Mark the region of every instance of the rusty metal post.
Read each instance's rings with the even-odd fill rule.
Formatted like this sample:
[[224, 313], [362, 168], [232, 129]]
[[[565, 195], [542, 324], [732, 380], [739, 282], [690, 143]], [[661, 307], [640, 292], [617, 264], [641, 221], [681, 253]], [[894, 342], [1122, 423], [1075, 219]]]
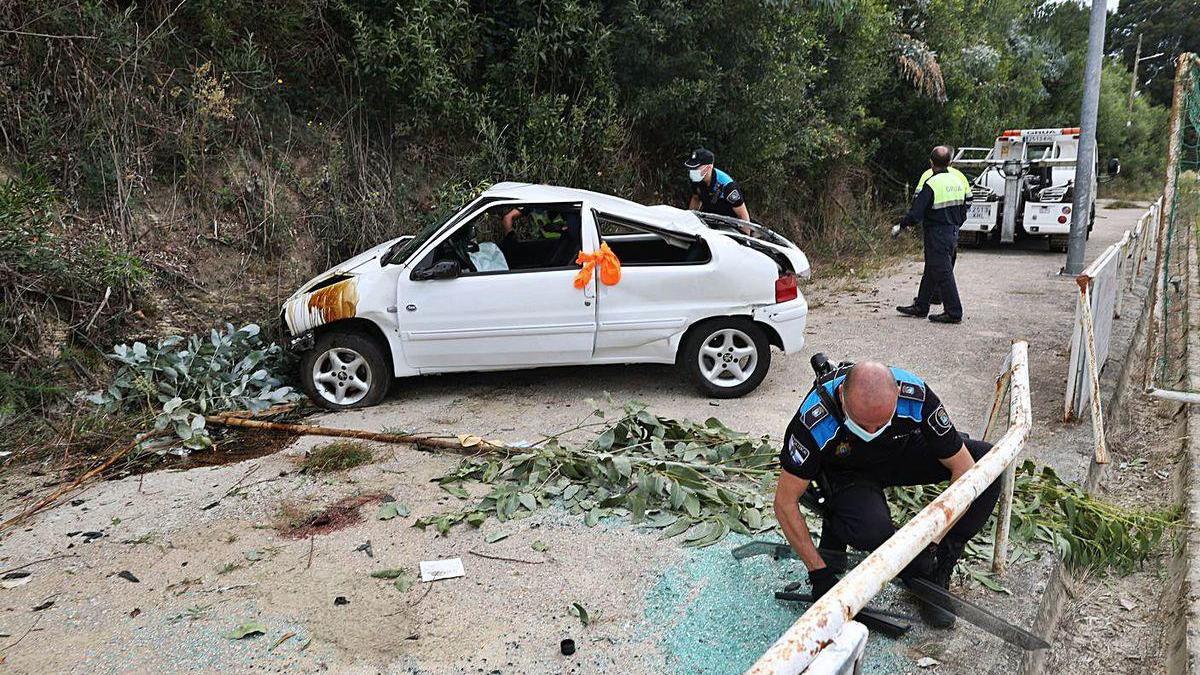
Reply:
[[1106, 444], [1099, 380], [1099, 366], [1097, 362], [1093, 318], [1091, 308], [1090, 285], [1091, 279], [1083, 274], [1076, 278], [1080, 288], [1083, 325], [1083, 341], [1086, 357], [1088, 379], [1090, 387], [1090, 405], [1094, 444], [1094, 459], [1097, 464], [1108, 464], [1109, 460]]
[[1014, 423], [989, 452], [919, 513], [845, 576], [838, 584], [810, 607], [759, 659], [747, 672], [757, 675], [769, 673], [798, 673], [811, 663], [824, 647], [832, 643], [851, 619], [928, 544], [944, 534], [952, 522], [968, 508], [975, 498], [1003, 473], [1021, 451], [1032, 424], [1028, 369], [1028, 343], [1019, 340], [1012, 345], [1012, 371], [1010, 405], [1010, 418]]
[[[1015, 459], [1006, 468], [1001, 477], [1001, 490], [999, 500], [999, 509], [994, 536], [994, 544], [992, 566], [993, 572], [998, 575], [1002, 575], [1006, 567], [1013, 498], [1015, 483], [1015, 473], [1016, 463]], [[987, 441], [1002, 404], [1009, 391], [1012, 373], [1011, 354], [1004, 361], [1001, 375], [997, 377], [994, 397], [980, 435], [980, 440]]]
[[1013, 501], [1014, 497], [1016, 462], [1015, 457], [1001, 475], [1001, 492], [994, 539], [992, 570], [995, 575], [1002, 576], [1006, 570]]

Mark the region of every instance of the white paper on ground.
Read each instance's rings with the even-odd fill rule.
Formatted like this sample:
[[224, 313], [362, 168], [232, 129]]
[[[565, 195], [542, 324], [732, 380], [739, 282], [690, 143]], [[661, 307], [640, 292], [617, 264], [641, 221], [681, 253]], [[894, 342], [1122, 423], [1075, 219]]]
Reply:
[[454, 558], [452, 559], [425, 561], [420, 562], [420, 569], [423, 582], [427, 582], [464, 576], [465, 572], [461, 558]]

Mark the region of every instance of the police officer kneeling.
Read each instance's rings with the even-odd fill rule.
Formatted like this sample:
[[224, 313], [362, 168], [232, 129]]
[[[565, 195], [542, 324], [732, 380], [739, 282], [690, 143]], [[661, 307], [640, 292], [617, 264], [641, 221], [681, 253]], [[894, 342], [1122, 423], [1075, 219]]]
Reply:
[[[961, 437], [937, 396], [922, 379], [905, 370], [871, 362], [841, 366], [818, 378], [790, 423], [781, 454], [782, 469], [774, 502], [775, 515], [793, 549], [807, 568], [815, 600], [832, 588], [845, 568], [844, 552], [847, 545], [863, 551], [873, 551], [896, 532], [882, 488], [890, 486], [933, 484], [948, 480], [955, 481], [991, 448], [990, 444]], [[901, 580], [922, 577], [945, 588], [968, 540], [983, 527], [998, 498], [999, 481], [985, 489], [939, 544], [928, 547], [900, 573]], [[814, 480], [825, 497], [820, 552], [816, 547], [797, 503]], [[921, 602], [921, 617], [932, 627], [951, 627], [955, 617], [943, 609]]]

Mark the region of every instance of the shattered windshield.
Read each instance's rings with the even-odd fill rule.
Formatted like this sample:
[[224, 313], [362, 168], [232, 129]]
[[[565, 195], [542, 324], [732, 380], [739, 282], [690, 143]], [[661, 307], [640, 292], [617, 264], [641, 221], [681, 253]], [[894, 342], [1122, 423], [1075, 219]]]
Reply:
[[433, 222], [424, 227], [416, 236], [399, 241], [381, 260], [381, 265], [397, 263], [403, 263], [437, 233], [445, 228], [456, 224], [483, 204], [501, 200], [501, 197], [484, 197], [480, 196], [457, 211], [455, 215], [447, 222]]

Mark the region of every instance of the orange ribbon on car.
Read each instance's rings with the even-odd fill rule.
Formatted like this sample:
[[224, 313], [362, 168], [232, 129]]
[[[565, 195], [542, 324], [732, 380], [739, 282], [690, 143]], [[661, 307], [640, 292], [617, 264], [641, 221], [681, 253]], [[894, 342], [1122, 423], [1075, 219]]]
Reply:
[[600, 281], [604, 284], [610, 286], [616, 285], [620, 281], [621, 275], [621, 267], [619, 259], [606, 243], [602, 243], [599, 250], [593, 253], [579, 252], [576, 261], [582, 267], [574, 280], [574, 287], [578, 289], [584, 289], [593, 277], [595, 268], [599, 264], [600, 274]]

